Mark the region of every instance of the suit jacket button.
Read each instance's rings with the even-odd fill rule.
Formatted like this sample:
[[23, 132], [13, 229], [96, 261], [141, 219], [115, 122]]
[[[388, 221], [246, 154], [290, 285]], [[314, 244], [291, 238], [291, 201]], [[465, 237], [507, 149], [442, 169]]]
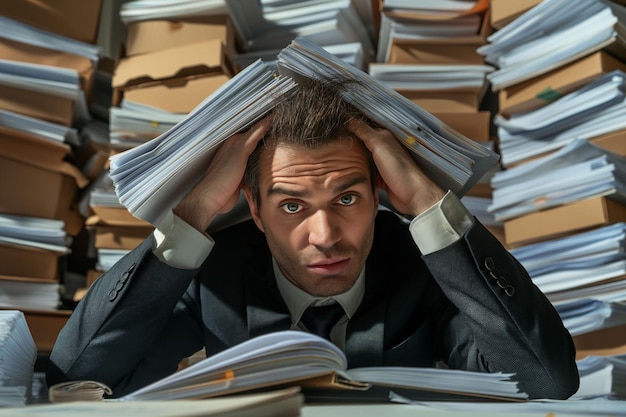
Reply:
[[493, 278], [497, 280], [503, 277], [501, 273], [498, 269], [494, 268], [490, 270], [490, 274]]
[[114, 289], [108, 293], [108, 297], [109, 301], [113, 301], [117, 298], [118, 292]]
[[487, 270], [491, 271], [495, 267], [495, 263], [491, 257], [487, 257], [484, 261], [484, 264], [487, 269]]
[[496, 282], [499, 287], [503, 289], [505, 289], [508, 285], [509, 287], [508, 283], [506, 279], [502, 277], [499, 277]]
[[129, 271], [125, 271], [122, 275], [120, 279], [121, 282], [124, 283], [127, 281], [130, 275], [130, 273]]
[[515, 289], [512, 285], [508, 285], [504, 288], [504, 292], [509, 296], [512, 297], [515, 293]]
[[125, 283], [125, 282], [121, 280], [117, 282], [115, 287], [115, 291], [118, 292], [124, 287]]

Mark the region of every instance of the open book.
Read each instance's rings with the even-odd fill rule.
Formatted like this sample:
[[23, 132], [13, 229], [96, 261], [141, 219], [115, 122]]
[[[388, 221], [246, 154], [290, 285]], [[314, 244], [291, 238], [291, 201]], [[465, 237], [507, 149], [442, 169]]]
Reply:
[[279, 74], [275, 74], [266, 63], [257, 61], [249, 65], [191, 111], [187, 117], [159, 136], [141, 145], [111, 157], [110, 175], [121, 203], [134, 215], [157, 226], [165, 213], [176, 205], [201, 177], [219, 145], [230, 136], [245, 129], [271, 111], [281, 97], [294, 91], [300, 79], [342, 78], [356, 81], [343, 93], [345, 98], [375, 122], [391, 131], [397, 139], [407, 147], [418, 164], [443, 188], [462, 195], [496, 163], [499, 157], [496, 153], [460, 134], [398, 93], [380, 83], [366, 73], [336, 57], [317, 45], [303, 38], [297, 38], [279, 53], [277, 64]]
[[494, 374], [431, 368], [381, 367], [347, 369], [347, 359], [339, 348], [327, 340], [306, 332], [292, 330], [272, 333], [256, 337], [196, 363], [180, 371], [125, 396], [119, 400], [169, 400], [213, 397], [254, 390], [292, 386], [301, 386], [308, 401], [388, 401], [391, 392], [413, 399], [431, 400], [440, 399], [490, 400], [526, 400], [528, 395], [519, 391], [516, 382], [511, 379], [512, 374], [492, 373]]

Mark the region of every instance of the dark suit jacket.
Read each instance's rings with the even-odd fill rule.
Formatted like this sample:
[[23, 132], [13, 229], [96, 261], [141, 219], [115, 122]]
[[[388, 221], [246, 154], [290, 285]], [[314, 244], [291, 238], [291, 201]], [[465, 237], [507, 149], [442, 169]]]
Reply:
[[[578, 388], [578, 376], [572, 339], [551, 304], [533, 284], [524, 269], [481, 224], [477, 223], [456, 244], [426, 256], [421, 256], [406, 226], [393, 214], [381, 211], [377, 217], [374, 244], [366, 265], [365, 298], [348, 324], [345, 350], [351, 367], [384, 365], [431, 366], [438, 360], [453, 368], [492, 372], [516, 372], [521, 388], [533, 397], [567, 398]], [[213, 235], [216, 245], [199, 270], [182, 270], [163, 264], [151, 252], [152, 238], [148, 239], [95, 282], [60, 334], [51, 355], [48, 384], [67, 380], [90, 379], [106, 383], [120, 396], [174, 372], [180, 360], [204, 347], [208, 356], [262, 333], [289, 329], [289, 313], [276, 285], [269, 251], [264, 236], [250, 220]]]

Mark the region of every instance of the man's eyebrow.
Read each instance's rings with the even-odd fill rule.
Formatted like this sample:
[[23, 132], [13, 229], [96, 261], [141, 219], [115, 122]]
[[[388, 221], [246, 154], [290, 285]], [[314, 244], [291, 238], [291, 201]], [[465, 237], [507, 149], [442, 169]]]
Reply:
[[369, 179], [362, 175], [355, 175], [355, 176], [348, 178], [343, 182], [338, 184], [334, 188], [334, 193], [340, 193], [356, 185], [359, 185], [363, 183], [369, 184]]
[[306, 191], [300, 191], [287, 189], [280, 186], [273, 186], [268, 189], [267, 194], [269, 196], [279, 194], [285, 195], [293, 197], [303, 197], [307, 196], [308, 192]]
[[[334, 186], [333, 193], [338, 194], [356, 185], [364, 183], [369, 184], [369, 179], [362, 175], [357, 175], [346, 179], [342, 182]], [[267, 194], [269, 196], [276, 194], [280, 194], [298, 198], [306, 197], [310, 194], [308, 190], [302, 190], [304, 191], [288, 189], [280, 186], [273, 186], [268, 189]]]

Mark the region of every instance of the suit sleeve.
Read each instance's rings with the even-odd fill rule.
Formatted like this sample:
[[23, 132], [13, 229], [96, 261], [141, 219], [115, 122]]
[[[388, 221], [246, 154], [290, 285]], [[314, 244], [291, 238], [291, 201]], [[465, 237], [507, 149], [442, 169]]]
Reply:
[[178, 269], [162, 262], [152, 252], [153, 240], [152, 236], [121, 260], [95, 282], [78, 305], [59, 335], [51, 353], [47, 376], [48, 385], [70, 380], [93, 380], [105, 383], [112, 388], [114, 397], [120, 396], [174, 372], [180, 360], [198, 351], [203, 345], [201, 323], [188, 290], [197, 270]]
[[523, 267], [500, 243], [497, 239], [478, 222], [474, 223], [459, 240], [444, 248], [422, 257], [447, 297], [460, 311], [446, 323], [440, 323], [444, 330], [442, 343], [449, 367], [453, 368], [487, 372], [514, 372], [519, 383], [519, 387], [533, 398], [568, 398], [578, 389], [579, 378], [575, 361], [575, 350], [571, 336], [564, 327], [558, 314], [547, 298], [534, 284]]

